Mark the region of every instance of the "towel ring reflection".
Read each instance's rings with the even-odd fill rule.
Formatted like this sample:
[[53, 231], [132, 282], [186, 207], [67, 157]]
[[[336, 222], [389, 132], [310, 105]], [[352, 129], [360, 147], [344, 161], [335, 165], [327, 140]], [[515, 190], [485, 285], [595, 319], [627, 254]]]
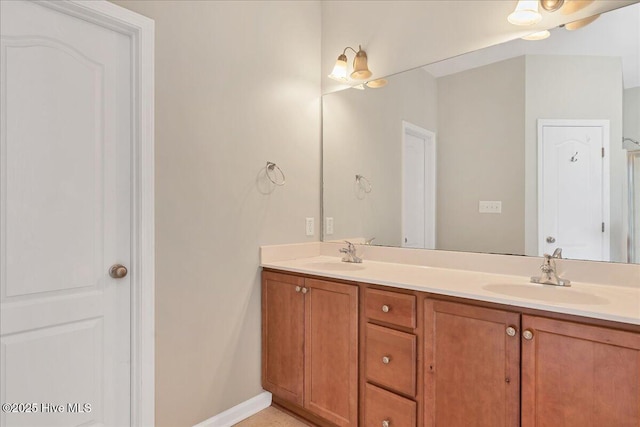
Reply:
[[372, 186], [370, 182], [367, 178], [362, 175], [356, 173], [355, 177], [356, 181], [364, 191], [366, 193], [370, 193], [372, 190]]
[[[284, 185], [286, 180], [285, 175], [281, 168], [277, 166], [274, 162], [267, 161], [266, 166], [266, 174], [269, 180], [276, 185], [280, 186]], [[281, 180], [277, 180], [277, 174], [281, 175]]]

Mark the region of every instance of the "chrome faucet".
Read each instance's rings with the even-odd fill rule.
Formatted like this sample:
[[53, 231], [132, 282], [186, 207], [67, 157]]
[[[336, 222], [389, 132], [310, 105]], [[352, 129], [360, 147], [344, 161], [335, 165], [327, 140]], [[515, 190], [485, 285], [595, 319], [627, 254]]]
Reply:
[[537, 277], [531, 277], [531, 282], [534, 283], [544, 284], [569, 287], [570, 286], [570, 280], [560, 278], [557, 273], [556, 268], [555, 259], [562, 259], [562, 248], [556, 248], [552, 255], [544, 254], [544, 260], [540, 268], [542, 275]]
[[345, 255], [342, 259], [343, 262], [358, 263], [362, 263], [362, 259], [356, 255], [356, 249], [355, 245], [348, 241], [344, 242], [348, 244], [347, 248], [343, 248], [339, 249], [339, 253], [344, 253]]

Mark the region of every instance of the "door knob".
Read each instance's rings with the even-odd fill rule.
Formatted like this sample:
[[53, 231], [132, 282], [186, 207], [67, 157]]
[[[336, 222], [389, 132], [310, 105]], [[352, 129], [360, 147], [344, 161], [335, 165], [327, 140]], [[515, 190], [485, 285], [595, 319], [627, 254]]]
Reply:
[[556, 241], [555, 237], [549, 236], [546, 238], [546, 242], [552, 244], [550, 243], [555, 243]]
[[109, 271], [109, 275], [113, 278], [118, 279], [124, 278], [128, 273], [128, 271], [126, 267], [120, 264], [115, 264], [110, 267]]

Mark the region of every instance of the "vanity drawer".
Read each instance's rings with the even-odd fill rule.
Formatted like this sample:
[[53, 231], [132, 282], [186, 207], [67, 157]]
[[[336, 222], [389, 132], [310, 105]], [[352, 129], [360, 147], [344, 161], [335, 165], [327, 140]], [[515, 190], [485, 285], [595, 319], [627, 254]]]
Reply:
[[379, 427], [385, 425], [392, 427], [416, 427], [416, 402], [405, 398], [370, 384], [366, 384], [365, 392], [364, 425], [367, 426]]
[[412, 328], [416, 328], [416, 297], [412, 295], [374, 289], [367, 289], [365, 293], [365, 314], [369, 319], [381, 321], [404, 327]]
[[415, 396], [416, 390], [416, 339], [414, 335], [375, 325], [367, 324], [366, 329], [365, 370], [367, 380], [410, 396]]

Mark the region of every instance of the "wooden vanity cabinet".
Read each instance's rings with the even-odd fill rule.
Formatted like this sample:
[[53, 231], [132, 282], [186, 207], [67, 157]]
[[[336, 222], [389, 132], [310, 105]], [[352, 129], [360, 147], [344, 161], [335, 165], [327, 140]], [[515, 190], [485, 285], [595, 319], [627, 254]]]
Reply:
[[[364, 284], [356, 285], [264, 270], [262, 284], [263, 357], [262, 380], [264, 389], [273, 392], [273, 402], [321, 426], [360, 426], [422, 427], [639, 427], [640, 420], [640, 328], [623, 326], [621, 331], [612, 323], [529, 309], [463, 300]], [[361, 290], [364, 299], [359, 309], [357, 296]]]
[[362, 315], [362, 348], [364, 375], [361, 381], [362, 397], [364, 410], [362, 415], [364, 426], [415, 427], [420, 425], [418, 413], [422, 394], [418, 387], [421, 369], [419, 363], [419, 337], [421, 328], [417, 328], [418, 311], [416, 302], [417, 298], [415, 294], [374, 288], [365, 285]]
[[358, 408], [358, 286], [267, 271], [263, 273], [262, 285], [263, 357], [262, 377], [263, 388], [273, 393], [276, 403], [278, 398], [290, 402], [335, 426], [357, 426]]
[[536, 316], [522, 315], [522, 427], [552, 426], [565, 427], [599, 427], [603, 426], [636, 427], [640, 426], [640, 334]]
[[520, 345], [519, 334], [520, 314], [512, 312], [426, 298], [424, 302], [425, 314], [424, 364], [425, 388], [424, 426], [429, 427], [515, 427], [519, 426], [520, 374]]

